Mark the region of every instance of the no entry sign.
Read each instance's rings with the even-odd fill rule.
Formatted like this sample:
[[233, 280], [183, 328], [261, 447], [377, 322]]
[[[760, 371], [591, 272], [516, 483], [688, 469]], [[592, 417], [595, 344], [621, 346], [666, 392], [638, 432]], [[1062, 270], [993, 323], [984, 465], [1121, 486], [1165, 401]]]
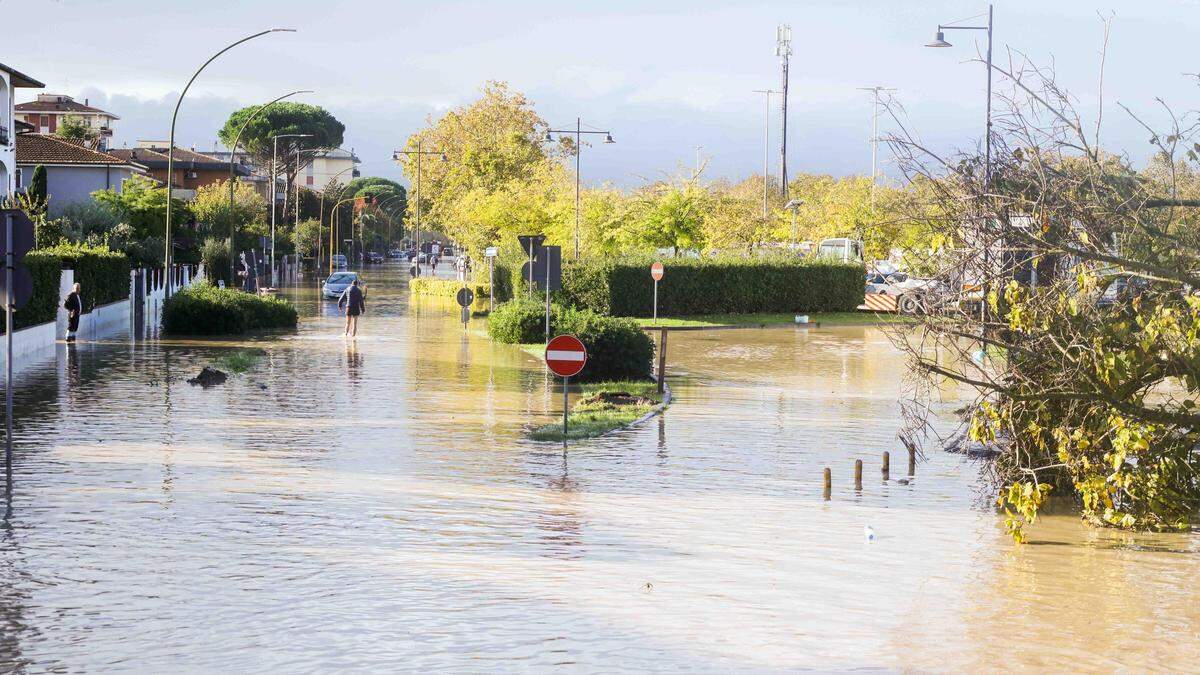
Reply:
[[663, 278], [664, 272], [664, 265], [660, 262], [654, 262], [651, 267], [651, 276], [654, 281], [659, 281]]
[[546, 346], [545, 359], [548, 368], [555, 374], [562, 377], [571, 377], [579, 373], [585, 366], [587, 359], [587, 353], [584, 345], [577, 337], [570, 335], [561, 335], [553, 338]]

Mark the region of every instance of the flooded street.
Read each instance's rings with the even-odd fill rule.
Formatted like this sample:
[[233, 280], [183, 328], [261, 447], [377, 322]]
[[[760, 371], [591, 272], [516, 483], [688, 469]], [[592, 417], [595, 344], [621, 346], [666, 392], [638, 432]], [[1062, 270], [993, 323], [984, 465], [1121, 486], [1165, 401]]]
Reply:
[[[60, 348], [59, 359], [22, 371], [17, 383], [17, 455], [11, 515], [0, 530], [0, 661], [7, 669], [296, 672], [339, 669], [486, 670], [557, 666], [593, 670], [750, 670], [879, 668], [942, 671], [1064, 669], [1192, 670], [1200, 660], [1200, 536], [1135, 535], [1089, 529], [1070, 515], [1051, 517], [1030, 531], [1032, 544], [1015, 548], [994, 511], [975, 462], [934, 451], [909, 480], [905, 453], [896, 440], [904, 362], [882, 332], [870, 327], [692, 332], [671, 335], [670, 367], [675, 401], [662, 417], [603, 438], [562, 447], [523, 440], [521, 426], [552, 421], [562, 412], [539, 359], [512, 346], [492, 344], [478, 318], [464, 329], [451, 302], [411, 303], [398, 266], [368, 270], [367, 310], [357, 341], [344, 341], [334, 303], [319, 300], [314, 284], [288, 292], [304, 317], [297, 333], [233, 341], [113, 341]], [[207, 391], [183, 381], [223, 354], [251, 346], [265, 352], [253, 370]], [[854, 459], [864, 460], [864, 490], [856, 495], [851, 482]], [[821, 499], [821, 469], [833, 468], [833, 499]], [[880, 481], [879, 457], [892, 452], [892, 481]]]

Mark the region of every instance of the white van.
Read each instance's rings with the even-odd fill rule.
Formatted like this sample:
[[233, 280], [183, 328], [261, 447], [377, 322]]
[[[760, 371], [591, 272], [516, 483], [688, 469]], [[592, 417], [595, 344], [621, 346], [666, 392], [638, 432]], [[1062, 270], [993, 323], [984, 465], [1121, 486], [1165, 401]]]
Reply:
[[821, 241], [816, 250], [816, 257], [835, 260], [846, 263], [863, 263], [863, 245], [862, 241], [845, 238], [833, 238]]

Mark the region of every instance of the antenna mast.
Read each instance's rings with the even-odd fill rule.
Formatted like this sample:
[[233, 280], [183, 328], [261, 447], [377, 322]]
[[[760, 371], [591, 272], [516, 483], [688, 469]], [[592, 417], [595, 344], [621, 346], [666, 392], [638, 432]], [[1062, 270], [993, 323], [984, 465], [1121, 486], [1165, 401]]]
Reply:
[[787, 150], [787, 115], [789, 72], [789, 58], [792, 53], [790, 24], [780, 24], [777, 28], [777, 38], [776, 55], [780, 58], [782, 74], [781, 93], [782, 108], [781, 147], [781, 187], [782, 197], [786, 201], [788, 197]]

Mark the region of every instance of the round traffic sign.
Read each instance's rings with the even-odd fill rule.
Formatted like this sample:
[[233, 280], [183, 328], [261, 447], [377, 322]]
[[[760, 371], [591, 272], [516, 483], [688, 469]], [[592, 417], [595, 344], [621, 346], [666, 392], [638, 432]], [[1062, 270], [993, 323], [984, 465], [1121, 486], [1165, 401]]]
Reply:
[[552, 339], [546, 346], [545, 357], [546, 364], [552, 372], [561, 377], [571, 377], [583, 370], [587, 360], [587, 353], [584, 345], [577, 337], [570, 335], [560, 335]]
[[651, 267], [651, 275], [654, 281], [659, 281], [663, 278], [664, 272], [664, 265], [660, 262], [654, 262]]
[[458, 291], [456, 296], [457, 302], [460, 306], [465, 308], [471, 305], [474, 300], [474, 296], [473, 291], [466, 287], [463, 287]]

